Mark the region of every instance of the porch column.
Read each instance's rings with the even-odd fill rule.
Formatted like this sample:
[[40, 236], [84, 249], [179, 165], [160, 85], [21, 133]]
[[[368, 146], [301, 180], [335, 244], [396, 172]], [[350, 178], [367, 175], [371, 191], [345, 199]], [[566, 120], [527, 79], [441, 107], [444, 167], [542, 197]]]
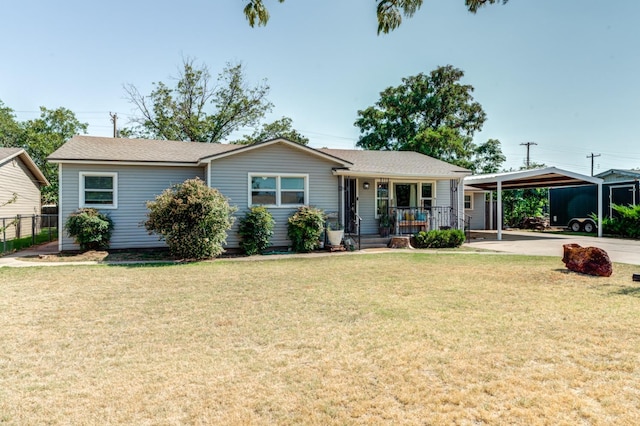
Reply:
[[498, 180], [497, 183], [497, 236], [497, 240], [500, 241], [502, 240], [502, 207], [503, 209], [502, 202], [502, 185], [500, 180]]
[[340, 224], [344, 226], [345, 208], [344, 200], [345, 196], [344, 192], [345, 190], [345, 181], [344, 176], [340, 175], [339, 180], [339, 220]]
[[464, 228], [466, 217], [465, 219], [464, 200], [464, 184], [462, 178], [458, 180], [458, 195], [457, 199], [458, 207], [458, 213], [457, 228], [464, 231], [466, 229]]
[[490, 195], [489, 200], [490, 201], [489, 208], [489, 230], [493, 230], [493, 219], [494, 215], [493, 208], [493, 191], [490, 191]]

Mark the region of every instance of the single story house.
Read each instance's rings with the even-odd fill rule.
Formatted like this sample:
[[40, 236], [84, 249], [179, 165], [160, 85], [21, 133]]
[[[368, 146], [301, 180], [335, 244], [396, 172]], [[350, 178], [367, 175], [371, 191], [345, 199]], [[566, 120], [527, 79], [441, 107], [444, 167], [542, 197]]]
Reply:
[[[148, 235], [143, 225], [148, 211], [145, 204], [170, 186], [195, 177], [202, 179], [208, 186], [216, 188], [238, 208], [236, 217], [242, 217], [252, 205], [266, 205], [277, 223], [271, 245], [288, 247], [287, 220], [301, 205], [311, 205], [322, 209], [345, 227], [346, 233], [378, 234], [381, 220], [389, 217], [393, 233], [409, 233], [439, 227], [465, 227], [463, 179], [470, 171], [415, 152], [397, 151], [373, 151], [334, 149], [316, 149], [279, 138], [252, 145], [239, 145], [80, 136], [74, 136], [47, 159], [59, 165], [59, 225], [61, 229], [67, 217], [78, 208], [93, 207], [109, 214], [114, 223], [111, 248], [147, 248], [163, 246], [157, 235]], [[227, 248], [239, 247], [237, 224], [228, 233]], [[68, 236], [62, 234], [58, 244], [61, 250], [70, 250], [78, 248]]]
[[[17, 237], [31, 235], [32, 224], [31, 216], [41, 214], [41, 187], [49, 184], [46, 178], [24, 149], [20, 148], [0, 148], [0, 232], [0, 240], [10, 240]], [[28, 220], [19, 220], [20, 216], [29, 216]]]

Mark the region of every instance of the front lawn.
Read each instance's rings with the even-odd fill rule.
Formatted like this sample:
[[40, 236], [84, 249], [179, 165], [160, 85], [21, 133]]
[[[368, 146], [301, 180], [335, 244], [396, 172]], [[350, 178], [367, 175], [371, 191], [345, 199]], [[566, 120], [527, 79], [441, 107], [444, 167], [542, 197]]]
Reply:
[[598, 278], [567, 272], [559, 258], [469, 254], [437, 254], [407, 252], [329, 257], [204, 262], [182, 265], [2, 268], [0, 276], [0, 424], [310, 424], [638, 424], [640, 420], [640, 327], [640, 287], [630, 279], [637, 267], [616, 264], [611, 278]]

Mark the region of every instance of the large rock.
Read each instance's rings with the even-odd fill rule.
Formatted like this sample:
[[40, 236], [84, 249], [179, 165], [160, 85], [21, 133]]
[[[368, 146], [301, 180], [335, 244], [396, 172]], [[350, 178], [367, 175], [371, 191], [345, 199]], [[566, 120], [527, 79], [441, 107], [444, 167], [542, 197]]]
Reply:
[[562, 246], [564, 250], [563, 261], [567, 268], [573, 271], [585, 274], [608, 277], [612, 275], [612, 264], [606, 252], [600, 248], [594, 247], [582, 247], [577, 244], [566, 244]]

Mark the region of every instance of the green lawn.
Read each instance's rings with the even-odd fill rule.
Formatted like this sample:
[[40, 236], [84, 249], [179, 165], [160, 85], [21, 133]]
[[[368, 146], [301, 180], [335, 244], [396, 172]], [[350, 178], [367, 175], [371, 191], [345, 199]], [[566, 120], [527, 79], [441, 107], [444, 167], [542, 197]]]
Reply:
[[559, 258], [471, 254], [432, 254], [423, 251], [254, 261], [232, 260], [165, 266], [32, 267], [0, 269], [0, 424], [469, 424], [628, 425], [640, 423], [640, 287], [630, 279], [637, 267], [615, 264], [612, 278], [591, 277], [568, 272]]
[[[4, 252], [8, 253], [28, 248], [34, 245], [33, 238], [30, 234], [29, 236], [6, 241], [6, 251], [5, 248], [5, 243], [0, 241], [0, 255]], [[35, 236], [35, 245], [36, 245], [52, 241], [57, 239], [57, 228], [47, 228], [42, 230]]]

